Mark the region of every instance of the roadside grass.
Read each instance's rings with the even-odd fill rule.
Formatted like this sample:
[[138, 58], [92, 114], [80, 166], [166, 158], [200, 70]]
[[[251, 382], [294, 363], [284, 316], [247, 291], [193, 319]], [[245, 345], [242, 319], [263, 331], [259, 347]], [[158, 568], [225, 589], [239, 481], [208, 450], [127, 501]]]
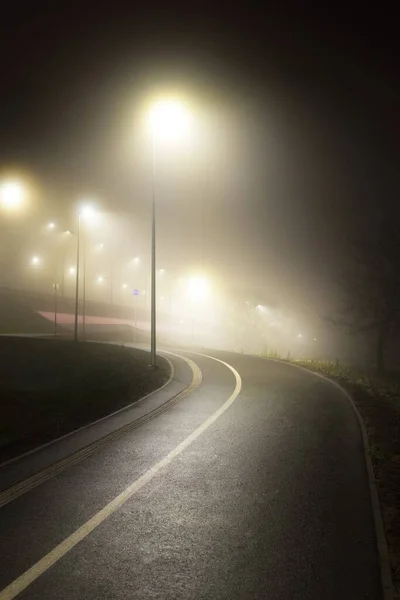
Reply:
[[295, 364], [321, 374], [337, 382], [350, 393], [365, 423], [369, 440], [370, 454], [375, 474], [391, 564], [393, 580], [398, 597], [400, 598], [400, 373], [389, 373], [379, 377], [374, 371], [368, 371], [342, 365], [337, 362], [304, 359], [289, 361]]
[[149, 358], [146, 352], [131, 348], [109, 344], [85, 343], [37, 338], [0, 337], [0, 463], [111, 413], [137, 400], [163, 384], [169, 376], [169, 364], [163, 359], [158, 357], [159, 367], [156, 371], [149, 369]]

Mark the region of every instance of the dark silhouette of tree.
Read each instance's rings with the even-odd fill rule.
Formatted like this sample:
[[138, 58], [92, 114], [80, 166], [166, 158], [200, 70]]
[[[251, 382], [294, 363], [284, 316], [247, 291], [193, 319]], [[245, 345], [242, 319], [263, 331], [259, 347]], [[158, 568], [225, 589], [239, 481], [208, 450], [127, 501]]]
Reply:
[[400, 222], [396, 220], [385, 220], [380, 226], [377, 236], [373, 239], [352, 244], [348, 264], [342, 273], [339, 283], [343, 296], [343, 304], [339, 317], [335, 322], [345, 326], [352, 332], [371, 332], [375, 335], [376, 345], [376, 364], [378, 372], [383, 372], [385, 368], [385, 353], [390, 336], [400, 321]]

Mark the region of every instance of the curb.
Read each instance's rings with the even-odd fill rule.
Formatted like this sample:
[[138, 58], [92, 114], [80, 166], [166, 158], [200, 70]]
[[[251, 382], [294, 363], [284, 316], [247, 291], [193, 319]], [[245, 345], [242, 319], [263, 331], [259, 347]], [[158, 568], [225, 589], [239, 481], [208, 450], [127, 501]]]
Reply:
[[354, 401], [348, 391], [343, 388], [339, 383], [319, 373], [306, 368], [306, 367], [277, 359], [272, 359], [265, 357], [259, 357], [264, 359], [269, 360], [294, 367], [316, 376], [329, 382], [338, 388], [347, 398], [357, 418], [361, 430], [364, 454], [373, 516], [378, 554], [379, 558], [379, 565], [383, 600], [396, 600], [395, 591], [392, 577], [387, 544], [377, 489], [376, 480], [370, 455], [370, 449], [366, 427], [363, 419]]
[[139, 399], [115, 411], [88, 423], [63, 435], [14, 457], [0, 463], [0, 469], [9, 465], [34, 453], [44, 449], [79, 432], [108, 419], [116, 415], [128, 410], [144, 401], [170, 384], [174, 376], [174, 368], [172, 362], [165, 355], [160, 353], [158, 356], [162, 356], [167, 362], [170, 368], [170, 375], [166, 382], [160, 387]]
[[188, 365], [192, 373], [192, 379], [189, 385], [156, 408], [138, 418], [107, 434], [74, 452], [40, 470], [0, 492], [0, 508], [64, 471], [80, 462], [106, 446], [111, 442], [119, 440], [128, 433], [136, 429], [174, 406], [180, 401], [184, 399], [200, 385], [202, 380], [202, 373], [196, 363], [189, 359], [174, 353], [169, 353], [184, 360]]

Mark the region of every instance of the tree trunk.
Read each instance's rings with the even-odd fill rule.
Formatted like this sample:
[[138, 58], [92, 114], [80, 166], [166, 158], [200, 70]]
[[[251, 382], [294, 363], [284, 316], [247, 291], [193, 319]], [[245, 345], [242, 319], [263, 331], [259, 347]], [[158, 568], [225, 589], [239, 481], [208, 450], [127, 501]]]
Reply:
[[377, 370], [379, 374], [385, 373], [385, 355], [386, 345], [390, 328], [390, 325], [387, 323], [383, 323], [380, 327], [379, 332], [378, 330], [377, 349], [376, 347], [377, 353], [376, 357], [377, 359]]

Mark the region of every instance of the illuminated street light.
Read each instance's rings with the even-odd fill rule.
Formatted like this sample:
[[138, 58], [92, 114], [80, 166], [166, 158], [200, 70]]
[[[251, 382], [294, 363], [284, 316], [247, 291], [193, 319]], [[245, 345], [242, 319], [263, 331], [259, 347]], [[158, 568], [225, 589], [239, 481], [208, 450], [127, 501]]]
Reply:
[[125, 283], [123, 284], [122, 285], [122, 289], [127, 289], [128, 287], [129, 286]]
[[85, 219], [89, 220], [97, 215], [97, 212], [94, 207], [90, 204], [86, 204], [81, 207], [81, 208], [79, 212], [79, 216], [83, 217]]
[[314, 337], [314, 341], [317, 341], [316, 337], [315, 339]]
[[297, 337], [300, 338], [302, 338], [303, 337], [301, 333], [299, 333]]
[[68, 271], [70, 275], [75, 275], [76, 271], [75, 267], [70, 267]]
[[9, 180], [10, 181], [5, 181], [0, 184], [0, 203], [1, 207], [10, 212], [15, 211], [21, 210], [24, 206], [26, 201], [26, 191], [24, 186], [21, 182], [17, 181]]
[[205, 278], [201, 277], [193, 277], [188, 280], [188, 289], [187, 289], [189, 297], [193, 300], [197, 300], [201, 301], [206, 299], [209, 295], [209, 291], [210, 291], [208, 282]]
[[48, 222], [48, 228], [52, 230], [55, 228], [55, 224], [54, 222], [50, 222], [49, 224]]
[[167, 140], [180, 138], [185, 135], [188, 131], [190, 123], [190, 116], [184, 105], [179, 101], [175, 99], [161, 99], [153, 104], [149, 113], [149, 121], [153, 137], [160, 140]]
[[178, 138], [188, 130], [190, 120], [189, 115], [183, 104], [175, 99], [164, 98], [157, 101], [152, 105], [149, 111], [149, 122], [151, 127], [152, 141], [153, 166], [152, 189], [152, 212], [151, 255], [151, 365], [154, 369], [156, 365], [156, 208], [155, 185], [156, 159], [156, 141], [169, 139]]
[[105, 279], [101, 276], [98, 276], [97, 278], [97, 282], [102, 283], [104, 280]]
[[38, 266], [40, 263], [40, 258], [36, 255], [31, 258], [31, 265], [36, 266]]

